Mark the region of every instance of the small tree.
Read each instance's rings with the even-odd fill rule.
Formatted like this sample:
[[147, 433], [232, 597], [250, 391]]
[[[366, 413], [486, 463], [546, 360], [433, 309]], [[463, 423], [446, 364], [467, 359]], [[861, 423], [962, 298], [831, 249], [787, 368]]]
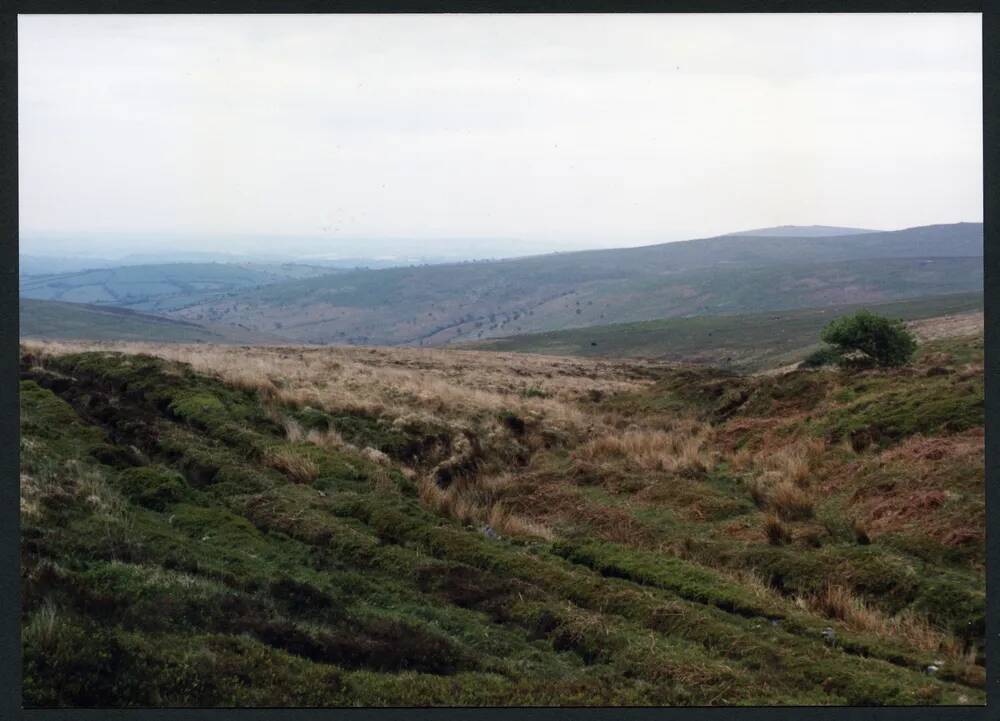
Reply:
[[835, 346], [846, 359], [852, 354], [860, 353], [870, 362], [881, 367], [895, 367], [905, 365], [911, 358], [917, 347], [916, 339], [905, 327], [902, 321], [890, 319], [862, 309], [853, 315], [839, 318], [831, 322], [822, 332], [821, 339], [825, 342]]

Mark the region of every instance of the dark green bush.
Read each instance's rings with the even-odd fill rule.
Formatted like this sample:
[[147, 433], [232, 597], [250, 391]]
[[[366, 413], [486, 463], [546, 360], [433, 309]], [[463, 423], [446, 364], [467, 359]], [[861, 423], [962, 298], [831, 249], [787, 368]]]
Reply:
[[853, 315], [839, 318], [831, 322], [822, 332], [821, 339], [825, 342], [835, 346], [845, 360], [849, 360], [853, 354], [859, 354], [881, 367], [895, 367], [905, 365], [915, 352], [917, 345], [915, 337], [905, 327], [901, 320], [894, 320], [877, 315], [862, 309]]

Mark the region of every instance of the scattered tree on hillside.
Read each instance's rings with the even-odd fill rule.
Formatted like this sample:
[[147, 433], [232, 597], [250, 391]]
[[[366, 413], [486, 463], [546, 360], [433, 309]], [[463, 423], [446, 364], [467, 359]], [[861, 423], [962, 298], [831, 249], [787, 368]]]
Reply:
[[[881, 367], [896, 367], [904, 365], [909, 361], [917, 347], [916, 339], [900, 319], [890, 319], [862, 309], [855, 314], [835, 319], [822, 332], [820, 339], [834, 347], [842, 365], [854, 363], [871, 364]], [[829, 349], [825, 349], [825, 357], [832, 359]], [[813, 355], [824, 354], [822, 350]]]

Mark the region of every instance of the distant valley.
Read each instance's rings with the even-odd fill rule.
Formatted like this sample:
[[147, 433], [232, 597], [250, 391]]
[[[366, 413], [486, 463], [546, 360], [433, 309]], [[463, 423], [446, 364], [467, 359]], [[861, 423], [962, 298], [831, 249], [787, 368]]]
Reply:
[[[907, 301], [982, 292], [982, 223], [958, 223], [884, 232], [826, 226], [782, 226], [701, 239], [630, 248], [546, 254], [501, 260], [354, 270], [290, 263], [179, 263], [139, 265], [21, 277], [21, 298], [130, 309], [187, 323], [175, 326], [132, 317], [133, 331], [150, 340], [179, 340], [193, 333], [225, 343], [253, 337], [294, 344], [445, 346], [541, 333], [549, 334], [599, 326], [598, 335], [636, 329], [616, 323], [661, 322], [695, 328], [698, 316], [725, 317]], [[105, 317], [81, 306], [61, 324], [53, 306], [22, 304], [22, 327], [37, 337], [110, 338], [117, 332]], [[619, 348], [618, 342], [581, 347], [583, 355]], [[530, 345], [540, 339], [534, 335], [530, 341], [500, 341], [501, 347]], [[88, 332], [87, 317], [97, 324]], [[626, 356], [638, 351], [619, 347]]]
[[932, 295], [977, 291], [982, 288], [982, 224], [958, 224], [837, 237], [795, 237], [729, 236], [633, 248], [543, 255], [501, 261], [356, 271], [275, 283], [177, 309], [174, 315], [189, 321], [244, 325], [298, 342], [350, 344], [438, 346], [502, 336], [614, 323], [699, 315], [724, 315], [863, 302], [874, 303]]

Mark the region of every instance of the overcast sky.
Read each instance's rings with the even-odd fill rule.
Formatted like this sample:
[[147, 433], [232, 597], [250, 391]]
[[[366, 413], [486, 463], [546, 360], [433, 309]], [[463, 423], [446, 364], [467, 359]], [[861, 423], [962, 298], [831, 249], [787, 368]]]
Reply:
[[236, 251], [253, 247], [250, 235], [316, 236], [330, 252], [356, 247], [358, 238], [426, 238], [431, 249], [453, 247], [463, 239], [514, 239], [537, 249], [634, 245], [782, 224], [831, 224], [884, 229], [982, 219], [981, 25], [979, 14], [892, 15], [340, 16], [21, 16], [19, 23], [19, 146], [22, 249], [27, 236], [46, 232], [92, 234], [109, 239], [183, 235], [191, 248]]

